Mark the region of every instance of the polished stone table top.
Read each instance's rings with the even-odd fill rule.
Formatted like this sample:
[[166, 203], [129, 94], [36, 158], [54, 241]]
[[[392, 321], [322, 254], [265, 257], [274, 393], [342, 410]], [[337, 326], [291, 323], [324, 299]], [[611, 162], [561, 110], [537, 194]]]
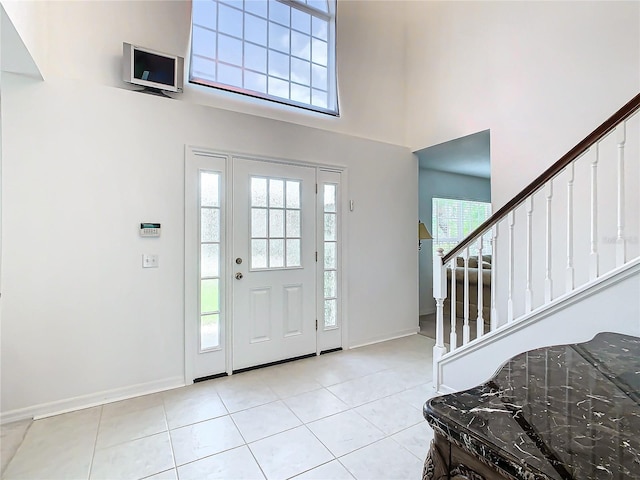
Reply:
[[468, 390], [431, 399], [424, 405], [424, 416], [435, 431], [518, 479], [640, 479], [640, 338], [611, 333], [600, 333], [589, 342], [543, 348], [520, 354], [509, 361], [486, 383]]

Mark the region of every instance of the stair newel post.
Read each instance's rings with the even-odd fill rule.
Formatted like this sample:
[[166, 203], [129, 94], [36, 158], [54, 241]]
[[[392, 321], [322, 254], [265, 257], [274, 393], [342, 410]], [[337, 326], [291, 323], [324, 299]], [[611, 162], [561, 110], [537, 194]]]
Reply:
[[464, 265], [464, 287], [463, 310], [464, 314], [463, 333], [463, 345], [466, 345], [470, 340], [469, 310], [469, 267], [468, 263], [469, 255], [469, 249], [468, 247], [464, 249], [462, 257]]
[[451, 275], [450, 302], [451, 306], [450, 315], [450, 322], [451, 326], [450, 335], [450, 351], [453, 351], [457, 348], [456, 315], [456, 260], [454, 257], [449, 264]]
[[616, 247], [616, 267], [624, 265], [626, 258], [626, 244], [624, 236], [625, 194], [625, 190], [624, 185], [625, 181], [624, 166], [624, 153], [626, 138], [626, 123], [622, 122], [616, 129], [616, 140], [618, 148], [617, 186], [617, 224]]
[[514, 275], [514, 226], [515, 220], [514, 211], [512, 210], [508, 215], [508, 220], [509, 234], [508, 238], [509, 246], [509, 254], [508, 277], [508, 292], [507, 315], [507, 321], [511, 322], [514, 320], [513, 303]]
[[567, 172], [568, 176], [567, 183], [567, 260], [566, 283], [566, 291], [571, 292], [574, 288], [575, 277], [573, 263], [573, 195], [574, 173], [574, 161], [567, 166]]
[[599, 275], [599, 269], [598, 236], [598, 232], [597, 217], [598, 213], [597, 194], [597, 172], [599, 157], [599, 145], [597, 142], [594, 147], [595, 153], [591, 163], [591, 188], [590, 201], [591, 205], [590, 212], [590, 248], [589, 271], [589, 280], [595, 280]]
[[552, 280], [551, 276], [552, 260], [552, 225], [551, 221], [552, 211], [553, 183], [553, 179], [546, 184], [546, 242], [545, 277], [544, 296], [546, 304], [552, 300]]
[[477, 339], [481, 338], [484, 334], [483, 304], [483, 239], [482, 235], [478, 239], [478, 253], [477, 260], [478, 264], [477, 271], [478, 278], [477, 283], [477, 322], [476, 326], [477, 330]]
[[436, 253], [433, 258], [433, 294], [436, 301], [436, 342], [433, 348], [433, 382], [436, 390], [440, 387], [440, 378], [438, 372], [438, 366], [440, 358], [446, 353], [446, 349], [444, 345], [444, 331], [443, 327], [444, 317], [444, 300], [446, 297], [446, 271], [443, 262], [444, 253], [442, 248], [438, 248]]
[[533, 195], [530, 195], [525, 202], [526, 210], [526, 277], [525, 300], [525, 313], [529, 313], [532, 309], [532, 240], [533, 230], [532, 223], [533, 201]]
[[496, 273], [497, 269], [497, 251], [498, 229], [497, 224], [492, 227], [491, 244], [491, 250], [492, 254], [491, 263], [491, 309], [490, 330], [493, 331], [497, 329], [498, 321], [498, 313], [496, 301], [496, 285], [497, 277]]

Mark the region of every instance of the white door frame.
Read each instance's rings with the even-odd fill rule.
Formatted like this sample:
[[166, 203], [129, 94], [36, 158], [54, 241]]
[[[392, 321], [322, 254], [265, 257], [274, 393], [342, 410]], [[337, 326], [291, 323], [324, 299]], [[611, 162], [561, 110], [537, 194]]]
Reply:
[[[342, 349], [348, 349], [348, 329], [349, 325], [348, 314], [348, 284], [345, 273], [345, 265], [348, 265], [348, 215], [352, 201], [348, 201], [348, 168], [343, 165], [294, 160], [222, 150], [206, 147], [185, 145], [184, 183], [194, 180], [188, 178], [188, 161], [192, 155], [197, 154], [226, 158], [225, 186], [224, 190], [226, 210], [224, 230], [224, 237], [226, 256], [223, 271], [233, 273], [233, 257], [227, 253], [232, 252], [233, 230], [233, 157], [273, 163], [297, 166], [313, 167], [317, 170], [324, 169], [339, 172], [341, 176], [341, 202], [340, 206], [341, 220], [341, 265], [344, 280], [339, 285], [342, 311], [341, 325]], [[193, 254], [188, 251], [187, 233], [185, 225], [184, 238], [184, 273], [185, 287], [183, 291], [184, 317], [184, 385], [192, 384], [194, 377], [194, 361], [195, 357], [194, 340], [196, 336], [195, 323], [186, 321], [194, 310], [193, 302], [195, 302], [192, 289], [187, 292], [186, 277], [188, 269], [187, 261], [193, 261]], [[228, 310], [224, 316], [226, 374], [233, 375], [233, 313], [232, 308], [234, 282], [227, 278], [225, 279], [224, 300]], [[317, 284], [315, 289], [320, 290], [323, 285]], [[186, 197], [183, 209], [186, 215]], [[322, 268], [318, 262], [316, 268]], [[321, 224], [317, 218], [317, 225]]]

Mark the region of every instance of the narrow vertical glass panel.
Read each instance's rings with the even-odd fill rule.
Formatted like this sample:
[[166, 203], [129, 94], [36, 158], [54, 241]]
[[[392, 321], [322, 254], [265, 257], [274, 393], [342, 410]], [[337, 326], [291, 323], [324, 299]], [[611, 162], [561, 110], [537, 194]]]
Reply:
[[291, 8], [287, 5], [276, 0], [270, 0], [269, 3], [269, 19], [279, 23], [286, 26], [290, 26], [290, 12]]
[[251, 242], [251, 249], [252, 253], [251, 260], [251, 267], [255, 269], [263, 268], [267, 268], [267, 240], [259, 240], [253, 239]]
[[211, 315], [205, 315], [201, 316], [200, 335], [200, 350], [205, 350], [219, 347], [219, 314], [215, 314]]
[[336, 185], [326, 184], [324, 187], [324, 212], [336, 212]]
[[296, 30], [298, 30], [307, 34], [311, 34], [311, 15], [295, 8], [291, 9], [291, 27]]
[[[264, 46], [267, 46], [267, 23], [264, 19], [248, 14], [244, 14], [244, 36], [245, 40]], [[246, 49], [245, 54], [246, 56]]]
[[[228, 85], [237, 85], [241, 84], [242, 80], [242, 69], [237, 67], [222, 64], [218, 62], [218, 71], [217, 78], [219, 82]], [[241, 64], [241, 58], [240, 61]]]
[[337, 240], [336, 235], [336, 215], [332, 213], [324, 213], [324, 241], [333, 241]]
[[307, 35], [295, 31], [291, 31], [291, 54], [306, 60], [311, 60], [311, 37]]
[[300, 239], [286, 239], [286, 261], [287, 267], [297, 267], [301, 265]]
[[284, 240], [280, 239], [273, 239], [269, 241], [269, 267], [272, 268], [284, 267]]
[[300, 210], [286, 210], [286, 238], [299, 238], [301, 235], [301, 225]]
[[289, 54], [290, 50], [290, 30], [275, 23], [269, 21], [269, 48], [274, 49], [286, 54]]
[[210, 30], [196, 26], [194, 26], [193, 33], [193, 44], [197, 46], [197, 54], [205, 56], [214, 59], [216, 58], [216, 34]]
[[220, 242], [220, 210], [217, 208], [201, 208], [201, 242]]
[[219, 244], [201, 244], [201, 277], [219, 277]]
[[269, 209], [269, 238], [284, 238], [284, 210], [276, 209]]
[[337, 246], [336, 242], [324, 242], [324, 269], [337, 269], [337, 250], [336, 246]]
[[286, 181], [286, 208], [300, 208], [300, 181]]
[[335, 298], [337, 295], [337, 288], [336, 271], [324, 271], [324, 294], [325, 298]]
[[237, 37], [242, 38], [243, 32], [243, 11], [221, 4], [217, 7], [219, 8], [218, 12], [219, 16], [218, 21], [218, 32], [225, 33]]
[[317, 17], [313, 17], [312, 22], [312, 32], [313, 36], [326, 41], [327, 39], [328, 25], [327, 21]]
[[267, 209], [261, 208], [252, 208], [251, 215], [252, 215], [251, 222], [251, 237], [255, 238], [258, 237], [266, 238], [268, 236], [267, 231]]
[[325, 327], [333, 327], [337, 326], [337, 300], [333, 299], [328, 299], [330, 300], [325, 300], [324, 309], [324, 321]]
[[201, 314], [219, 312], [219, 279], [203, 279], [201, 282], [201, 289], [200, 293], [201, 303]]
[[216, 207], [220, 206], [219, 199], [219, 174], [208, 172], [200, 172], [200, 201], [201, 206], [205, 206]]
[[267, 207], [267, 178], [251, 177], [251, 206], [256, 207]]
[[246, 43], [245, 45], [244, 62], [245, 68], [259, 72], [266, 73], [267, 65], [267, 50], [266, 48]]
[[314, 38], [312, 40], [312, 61], [317, 64], [324, 66], [327, 66], [328, 46], [327, 42]]
[[269, 179], [269, 206], [272, 207], [280, 208], [284, 207], [284, 181], [273, 179]]

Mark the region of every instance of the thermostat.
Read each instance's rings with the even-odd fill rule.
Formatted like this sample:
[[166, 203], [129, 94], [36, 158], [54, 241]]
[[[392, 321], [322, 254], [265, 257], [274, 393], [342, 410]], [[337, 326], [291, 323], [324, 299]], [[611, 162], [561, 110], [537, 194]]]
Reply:
[[145, 237], [160, 237], [161, 224], [159, 223], [140, 223], [140, 236]]

